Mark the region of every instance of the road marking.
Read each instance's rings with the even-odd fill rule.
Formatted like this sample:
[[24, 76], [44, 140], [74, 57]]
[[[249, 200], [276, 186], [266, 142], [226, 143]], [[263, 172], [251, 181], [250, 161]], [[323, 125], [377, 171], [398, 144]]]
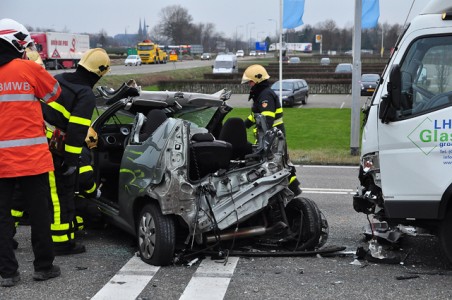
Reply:
[[303, 193], [318, 194], [344, 194], [342, 195], [351, 194], [355, 194], [355, 191], [352, 189], [342, 189], [322, 188], [306, 188], [302, 187], [301, 190], [302, 188]]
[[129, 300], [134, 300], [146, 286], [156, 273], [161, 268], [144, 263], [139, 257], [135, 256], [129, 260], [107, 284], [92, 298], [92, 300], [109, 300], [114, 299]]
[[208, 257], [202, 261], [180, 298], [180, 300], [190, 300], [194, 299], [201, 300], [219, 300], [223, 299], [238, 261], [239, 257], [229, 257], [226, 266], [223, 262], [212, 260]]

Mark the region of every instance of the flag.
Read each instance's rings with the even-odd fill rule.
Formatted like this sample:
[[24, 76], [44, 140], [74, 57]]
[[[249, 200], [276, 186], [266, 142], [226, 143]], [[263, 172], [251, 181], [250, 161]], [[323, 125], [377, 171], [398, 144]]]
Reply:
[[292, 29], [302, 25], [303, 23], [302, 19], [304, 11], [304, 6], [305, 0], [283, 0], [283, 28], [286, 29]]
[[379, 4], [379, 0], [362, 0], [362, 26], [361, 24], [362, 29], [367, 29], [376, 27], [378, 23], [379, 15], [380, 17]]

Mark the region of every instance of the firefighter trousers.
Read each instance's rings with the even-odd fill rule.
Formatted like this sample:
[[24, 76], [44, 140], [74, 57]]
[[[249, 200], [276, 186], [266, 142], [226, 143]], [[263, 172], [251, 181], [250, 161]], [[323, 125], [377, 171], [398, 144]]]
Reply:
[[78, 170], [72, 174], [67, 176], [63, 175], [64, 169], [62, 166], [64, 160], [61, 156], [54, 154], [53, 155], [54, 166], [55, 170], [49, 173], [50, 196], [51, 200], [50, 210], [51, 214], [51, 227], [52, 239], [56, 247], [63, 246], [73, 241], [75, 237], [74, 219], [75, 215], [75, 206], [74, 202], [75, 194], [75, 187]]
[[53, 247], [50, 230], [50, 222], [48, 205], [49, 201], [49, 173], [45, 173], [40, 175], [17, 177], [19, 178], [0, 178], [0, 275], [5, 278], [13, 276], [18, 268], [18, 263], [13, 250], [13, 236], [15, 231], [14, 222], [11, 212], [12, 205], [16, 184], [23, 187], [22, 191], [24, 195], [24, 207], [29, 213], [31, 229], [31, 240], [33, 252], [35, 257], [33, 263], [35, 271], [45, 271], [52, 267], [54, 256]]

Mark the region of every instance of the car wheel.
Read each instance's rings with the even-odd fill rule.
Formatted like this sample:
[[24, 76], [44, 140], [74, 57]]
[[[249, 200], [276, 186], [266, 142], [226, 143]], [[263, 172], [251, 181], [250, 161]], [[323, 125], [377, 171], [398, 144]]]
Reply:
[[164, 266], [172, 263], [174, 254], [176, 241], [175, 232], [175, 226], [174, 219], [170, 216], [162, 214], [158, 205], [154, 203], [150, 203], [145, 205], [140, 212], [137, 227], [137, 238], [140, 256], [143, 261], [149, 264], [160, 266]]
[[308, 94], [306, 94], [303, 99], [302, 102], [303, 105], [306, 105], [308, 101]]
[[292, 97], [288, 99], [289, 101], [288, 100], [288, 105], [289, 107], [293, 107], [295, 103], [295, 99]]
[[290, 229], [294, 235], [284, 245], [295, 250], [311, 250], [322, 247], [326, 242], [328, 238], [329, 228], [326, 219], [320, 211], [315, 202], [307, 198], [299, 197], [291, 200], [286, 207], [285, 210]]
[[439, 240], [441, 247], [442, 252], [452, 266], [452, 232], [451, 234], [452, 226], [452, 208], [450, 207], [449, 207], [443, 220], [441, 221], [438, 233]]

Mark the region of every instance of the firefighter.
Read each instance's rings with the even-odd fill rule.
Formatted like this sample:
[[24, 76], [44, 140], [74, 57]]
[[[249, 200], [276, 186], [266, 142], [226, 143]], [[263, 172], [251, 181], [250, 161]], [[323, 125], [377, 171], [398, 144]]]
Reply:
[[62, 88], [61, 96], [56, 101], [49, 104], [41, 104], [45, 120], [48, 124], [47, 129], [47, 135], [54, 163], [55, 171], [50, 173], [51, 201], [51, 217], [52, 221], [51, 229], [56, 255], [66, 255], [86, 252], [85, 246], [75, 242], [75, 205], [74, 200], [78, 175], [79, 162], [86, 136], [91, 123], [91, 119], [96, 103], [96, 98], [92, 90], [97, 81], [110, 70], [110, 60], [104, 49], [95, 48], [87, 51], [82, 57], [75, 72], [59, 74], [55, 76]]
[[85, 227], [89, 227], [94, 228], [103, 227], [103, 218], [99, 208], [90, 198], [94, 198], [98, 199], [101, 195], [100, 187], [96, 183], [95, 176], [92, 164], [92, 159], [91, 150], [97, 147], [98, 137], [96, 131], [90, 126], [85, 141], [85, 145], [82, 150], [78, 181], [79, 185], [79, 192], [76, 196], [75, 202], [76, 214], [76, 227], [81, 230]]
[[29, 32], [22, 24], [10, 19], [0, 19], [0, 156], [0, 272], [1, 278], [0, 285], [6, 287], [14, 286], [20, 279], [18, 264], [13, 248], [14, 222], [11, 214], [12, 200], [16, 184], [24, 187], [23, 192], [26, 197], [25, 206], [30, 213], [31, 239], [34, 256], [34, 268], [33, 279], [38, 280], [46, 280], [60, 275], [60, 268], [53, 264], [54, 258], [53, 247], [49, 225], [50, 221], [48, 212], [49, 192], [48, 172], [53, 170], [52, 156], [49, 151], [44, 129], [44, 123], [39, 100], [51, 102], [58, 98], [61, 92], [58, 82], [41, 67], [34, 62], [25, 59], [25, 49], [31, 41]]
[[[242, 84], [248, 83], [250, 87], [249, 100], [253, 100], [250, 114], [245, 121], [246, 128], [249, 128], [256, 124], [254, 114], [262, 114], [265, 118], [268, 128], [276, 127], [282, 131], [284, 135], [286, 134], [283, 119], [283, 110], [279, 98], [271, 88], [268, 80], [270, 77], [266, 70], [263, 66], [255, 64], [248, 67], [245, 71], [242, 77]], [[299, 185], [300, 185], [295, 173], [295, 167], [291, 165], [292, 173], [289, 182], [289, 187], [295, 195], [299, 195], [301, 192]]]

